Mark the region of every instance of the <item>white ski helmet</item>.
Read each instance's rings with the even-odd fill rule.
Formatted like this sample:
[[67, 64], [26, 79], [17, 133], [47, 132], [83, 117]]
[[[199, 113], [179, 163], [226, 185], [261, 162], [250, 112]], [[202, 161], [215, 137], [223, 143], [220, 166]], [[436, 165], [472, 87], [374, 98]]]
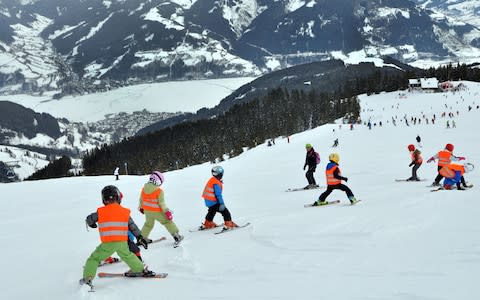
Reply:
[[150, 175], [149, 182], [153, 183], [153, 184], [158, 186], [162, 185], [165, 180], [163, 174], [159, 171], [155, 171]]

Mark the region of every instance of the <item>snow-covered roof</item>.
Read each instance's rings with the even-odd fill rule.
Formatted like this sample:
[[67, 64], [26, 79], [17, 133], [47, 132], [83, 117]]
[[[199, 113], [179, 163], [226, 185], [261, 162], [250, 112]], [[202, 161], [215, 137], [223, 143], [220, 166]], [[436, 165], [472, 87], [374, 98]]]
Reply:
[[434, 88], [434, 89], [438, 88], [438, 86], [439, 82], [437, 78], [422, 78], [421, 80], [420, 78], [421, 88], [423, 89], [427, 89]]
[[420, 84], [420, 80], [418, 79], [409, 79], [409, 85], [411, 85]]

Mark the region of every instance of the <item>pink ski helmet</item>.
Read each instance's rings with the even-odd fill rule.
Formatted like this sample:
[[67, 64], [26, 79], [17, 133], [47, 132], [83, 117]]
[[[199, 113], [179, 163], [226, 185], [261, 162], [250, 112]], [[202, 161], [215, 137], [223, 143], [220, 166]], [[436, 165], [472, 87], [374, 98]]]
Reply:
[[162, 185], [165, 179], [164, 178], [163, 174], [159, 171], [154, 171], [150, 176], [149, 181], [154, 184], [158, 186]]

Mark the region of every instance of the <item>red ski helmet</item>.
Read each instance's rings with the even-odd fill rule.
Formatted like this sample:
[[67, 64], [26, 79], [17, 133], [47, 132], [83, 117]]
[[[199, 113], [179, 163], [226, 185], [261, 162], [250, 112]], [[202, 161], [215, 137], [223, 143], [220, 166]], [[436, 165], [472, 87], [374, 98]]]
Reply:
[[411, 145], [407, 145], [409, 146], [407, 147], [409, 151], [414, 151], [415, 150], [415, 146], [413, 144], [409, 144]]
[[446, 143], [445, 149], [451, 152], [454, 150], [454, 145], [449, 143], [447, 145]]

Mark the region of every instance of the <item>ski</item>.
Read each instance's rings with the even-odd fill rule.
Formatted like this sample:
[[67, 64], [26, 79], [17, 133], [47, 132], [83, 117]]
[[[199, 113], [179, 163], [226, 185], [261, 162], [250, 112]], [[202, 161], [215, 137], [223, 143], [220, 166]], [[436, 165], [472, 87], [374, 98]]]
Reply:
[[418, 182], [427, 181], [427, 179], [414, 180], [402, 179], [395, 179], [396, 182]]
[[310, 207], [321, 207], [340, 203], [340, 200], [336, 200], [332, 201], [328, 201], [324, 204], [322, 205], [318, 205], [316, 206], [312, 204], [305, 204], [304, 206], [305, 208]]
[[156, 273], [156, 275], [155, 276], [147, 277], [142, 277], [144, 276], [138, 277], [133, 277], [125, 276], [125, 274], [123, 273], [109, 273], [101, 272], [97, 274], [99, 278], [111, 278], [116, 277], [135, 278], [147, 279], [158, 278], [166, 278], [168, 275], [168, 273]]
[[325, 187], [322, 186], [317, 186], [319, 187], [304, 188], [306, 187], [302, 188], [290, 188], [285, 191], [287, 192], [304, 191], [311, 190], [320, 189]]
[[162, 237], [157, 239], [156, 239], [149, 243], [149, 244], [153, 243], [151, 244], [156, 243], [157, 243], [161, 241], [166, 240], [166, 237]]
[[[443, 190], [447, 190], [443, 187], [438, 187], [440, 188], [430, 190], [431, 192], [435, 192]], [[465, 187], [463, 187], [463, 190], [467, 190], [473, 187], [474, 186], [470, 184]], [[456, 186], [455, 188], [449, 189], [452, 190], [457, 190]]]
[[243, 225], [240, 225], [237, 227], [232, 228], [228, 229], [222, 228], [222, 230], [214, 233], [216, 234], [220, 234], [231, 231], [242, 228], [246, 227], [250, 225], [250, 222], [247, 223]]
[[190, 232], [207, 231], [218, 228], [223, 226], [224, 225], [222, 222], [222, 224], [215, 226], [217, 227], [208, 228], [204, 228], [201, 226], [198, 227], [194, 229], [190, 229], [189, 232]]

